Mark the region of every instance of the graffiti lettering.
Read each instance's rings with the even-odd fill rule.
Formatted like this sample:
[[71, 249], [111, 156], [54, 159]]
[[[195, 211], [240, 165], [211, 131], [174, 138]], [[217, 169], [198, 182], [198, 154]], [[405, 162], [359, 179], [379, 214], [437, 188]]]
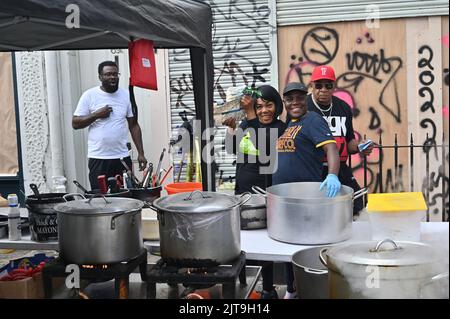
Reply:
[[339, 48], [339, 37], [337, 32], [333, 29], [325, 27], [315, 27], [307, 32], [304, 37], [301, 44], [301, 49], [304, 56], [308, 61], [313, 62], [320, 65], [330, 63], [336, 56], [337, 52]]
[[426, 94], [424, 93], [428, 93], [429, 97], [429, 101], [424, 102], [420, 108], [421, 112], [425, 112], [429, 109], [431, 109], [432, 113], [435, 113], [434, 104], [433, 106], [434, 99], [434, 95], [432, 90], [428, 87], [423, 87], [419, 89], [419, 92], [418, 92], [421, 97], [425, 97]]
[[371, 115], [371, 117], [369, 125], [369, 129], [373, 130], [379, 128], [381, 125], [380, 117], [379, 116], [375, 109], [371, 106], [369, 107], [369, 111]]
[[[356, 93], [360, 84], [362, 83], [365, 78], [371, 79], [378, 83], [382, 84], [384, 79], [380, 77], [381, 72], [389, 76], [382, 87], [378, 100], [381, 106], [399, 123], [401, 123], [401, 117], [398, 87], [395, 82], [395, 77], [399, 70], [401, 69], [403, 62], [401, 58], [396, 56], [386, 58], [383, 49], [380, 49], [380, 54], [374, 54], [372, 55], [363, 53], [356, 51], [351, 54], [347, 53], [347, 66], [350, 71], [342, 74], [337, 78], [337, 86], [344, 89], [353, 88], [354, 93]], [[391, 106], [385, 100], [385, 93], [391, 85], [395, 96], [395, 104]]]

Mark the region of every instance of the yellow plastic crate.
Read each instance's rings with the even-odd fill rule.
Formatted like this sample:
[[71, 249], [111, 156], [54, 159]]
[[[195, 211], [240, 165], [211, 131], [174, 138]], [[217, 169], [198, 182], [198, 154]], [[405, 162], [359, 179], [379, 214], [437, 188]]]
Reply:
[[400, 193], [389, 193], [369, 194], [368, 199], [367, 212], [379, 212], [391, 213], [411, 211], [423, 211], [427, 210], [427, 206], [422, 192], [404, 192]]

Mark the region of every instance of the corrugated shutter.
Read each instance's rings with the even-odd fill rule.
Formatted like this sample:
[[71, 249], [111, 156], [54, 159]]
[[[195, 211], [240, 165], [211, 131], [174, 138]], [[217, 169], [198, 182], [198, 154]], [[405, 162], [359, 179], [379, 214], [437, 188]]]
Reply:
[[[252, 2], [245, 2], [225, 0], [210, 0], [206, 2], [212, 6], [214, 24], [213, 31], [214, 81], [214, 100], [218, 104], [225, 102], [225, 93], [229, 86], [241, 86], [245, 84], [256, 86], [271, 82], [270, 66], [273, 62], [269, 46], [269, 15], [268, 0], [256, 0]], [[189, 50], [185, 49], [169, 50], [169, 65], [172, 137], [176, 137], [182, 121], [179, 113], [186, 111], [188, 119], [194, 117], [194, 108]], [[233, 163], [235, 156], [227, 154], [222, 147], [226, 130], [223, 126], [216, 129], [214, 144], [216, 159], [219, 169], [216, 175], [218, 179], [222, 169], [224, 179], [235, 175], [235, 167]], [[180, 160], [179, 153], [174, 158], [174, 172], [176, 177]], [[184, 180], [184, 170], [181, 179]]]
[[294, 0], [277, 0], [277, 26], [293, 25], [342, 21], [366, 20], [370, 12], [373, 12], [369, 5], [374, 5], [379, 7], [380, 19], [406, 17], [422, 16], [445, 15], [449, 15], [449, 2], [444, 0], [424, 0], [420, 1], [404, 0], [387, 0], [383, 1], [365, 0], [367, 1], [345, 0], [332, 1], [326, 0], [306, 0], [302, 1]]

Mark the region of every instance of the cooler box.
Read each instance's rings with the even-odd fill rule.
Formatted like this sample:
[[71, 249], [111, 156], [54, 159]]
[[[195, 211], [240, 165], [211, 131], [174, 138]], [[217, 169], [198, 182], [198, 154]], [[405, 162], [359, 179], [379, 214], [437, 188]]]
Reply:
[[425, 221], [427, 206], [422, 192], [403, 192], [401, 193], [391, 193], [369, 194], [367, 207], [373, 240], [382, 240], [388, 238], [395, 240], [412, 241], [420, 241], [420, 225], [421, 221]]

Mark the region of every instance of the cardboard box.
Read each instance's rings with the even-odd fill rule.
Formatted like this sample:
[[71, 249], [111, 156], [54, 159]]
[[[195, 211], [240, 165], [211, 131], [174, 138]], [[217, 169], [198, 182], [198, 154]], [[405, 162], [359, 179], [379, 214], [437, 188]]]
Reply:
[[42, 273], [40, 272], [32, 277], [20, 280], [14, 281], [0, 281], [0, 298], [7, 299], [40, 299], [44, 298], [44, 290], [43, 286]]

